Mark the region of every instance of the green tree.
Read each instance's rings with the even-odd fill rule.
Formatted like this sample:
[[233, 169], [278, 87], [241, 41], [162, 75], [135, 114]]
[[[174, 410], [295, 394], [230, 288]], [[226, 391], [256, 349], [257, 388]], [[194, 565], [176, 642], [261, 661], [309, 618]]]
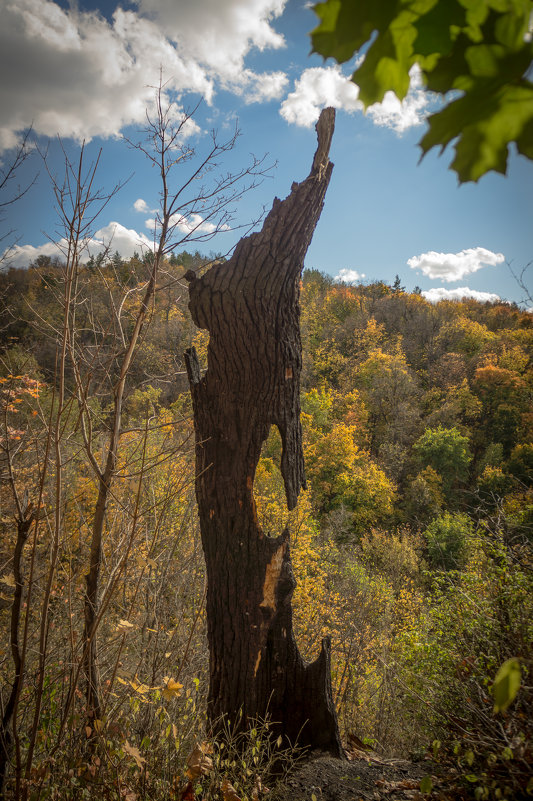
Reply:
[[391, 355], [378, 348], [370, 352], [366, 360], [359, 365], [355, 379], [369, 411], [369, 424], [370, 448], [372, 455], [379, 454], [384, 443], [392, 443], [402, 445], [411, 442], [417, 432], [418, 416], [415, 404], [417, 389], [415, 378], [406, 361], [402, 351]]
[[520, 375], [510, 370], [489, 365], [477, 369], [474, 378], [472, 385], [473, 390], [480, 399], [483, 405], [484, 430], [490, 433], [492, 441], [499, 442], [503, 445], [503, 454], [507, 459], [519, 438], [521, 426], [525, 431], [526, 427], [524, 418], [529, 410], [529, 394], [527, 384]]
[[465, 481], [468, 474], [468, 467], [472, 457], [469, 448], [469, 440], [454, 427], [449, 429], [439, 426], [435, 428], [427, 428], [413, 446], [414, 455], [421, 467], [432, 467], [442, 479], [443, 490], [448, 497], [458, 483]]
[[495, 339], [495, 335], [490, 332], [486, 326], [464, 316], [460, 316], [455, 319], [443, 325], [437, 338], [437, 342], [444, 351], [462, 354], [468, 358], [472, 358], [478, 355], [488, 343]]
[[359, 60], [352, 79], [360, 88], [359, 96], [366, 107], [381, 100], [390, 89], [402, 100], [409, 90], [411, 69], [418, 64], [427, 88], [445, 100], [444, 107], [429, 117], [429, 129], [420, 142], [423, 156], [435, 146], [443, 150], [455, 139], [455, 158], [451, 166], [458, 175], [460, 182], [475, 181], [491, 169], [506, 174], [509, 143], [515, 142], [520, 154], [533, 159], [533, 85], [529, 74], [533, 51], [531, 31], [532, 0], [424, 0], [327, 0], [313, 7], [321, 22], [311, 34], [313, 50], [326, 58], [333, 57], [340, 63], [348, 61], [370, 42], [364, 60]]
[[453, 514], [446, 512], [429, 524], [424, 533], [427, 544], [429, 558], [432, 565], [436, 568], [447, 570], [454, 569], [459, 569], [463, 566], [467, 551], [468, 541], [473, 535], [473, 523], [466, 514]]
[[490, 507], [497, 506], [502, 498], [510, 492], [513, 488], [514, 483], [513, 478], [509, 473], [503, 471], [500, 467], [487, 465], [479, 477], [478, 482], [478, 487], [480, 498]]
[[409, 481], [405, 490], [403, 507], [405, 516], [408, 522], [413, 523], [419, 526], [428, 522], [440, 512], [444, 503], [442, 492], [442, 479], [432, 467], [427, 467]]
[[439, 424], [446, 428], [457, 427], [464, 433], [468, 433], [468, 427], [473, 425], [480, 417], [482, 405], [478, 398], [470, 390], [467, 380], [463, 379], [461, 383], [451, 387], [445, 392], [435, 388], [426, 393], [425, 400], [429, 414], [426, 423], [430, 427], [435, 427]]
[[401, 280], [398, 274], [396, 274], [395, 277], [392, 287], [393, 293], [398, 294], [404, 292], [405, 292], [405, 287], [401, 285]]
[[516, 477], [520, 482], [526, 486], [533, 486], [533, 443], [524, 443], [516, 445], [512, 450], [508, 465], [509, 471], [512, 475]]

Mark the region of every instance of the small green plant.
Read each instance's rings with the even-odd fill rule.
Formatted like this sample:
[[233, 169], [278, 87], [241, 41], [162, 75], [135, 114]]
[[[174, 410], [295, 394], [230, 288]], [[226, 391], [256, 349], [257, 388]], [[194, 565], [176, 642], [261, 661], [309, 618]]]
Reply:
[[222, 718], [213, 728], [214, 735], [197, 744], [189, 756], [186, 776], [187, 782], [176, 798], [198, 797], [206, 801], [257, 801], [283, 783], [304, 754], [304, 750], [293, 745], [284, 737], [275, 735], [276, 725], [268, 719], [254, 721], [249, 729], [241, 730], [241, 720], [234, 722]]

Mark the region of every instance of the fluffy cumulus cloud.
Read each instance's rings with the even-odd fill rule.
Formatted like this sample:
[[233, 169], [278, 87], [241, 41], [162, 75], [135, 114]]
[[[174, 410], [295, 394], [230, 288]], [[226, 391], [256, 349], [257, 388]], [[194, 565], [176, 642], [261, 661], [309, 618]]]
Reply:
[[294, 123], [301, 126], [309, 127], [316, 122], [322, 108], [330, 106], [350, 112], [362, 110], [362, 104], [358, 99], [359, 90], [357, 86], [344, 76], [339, 66], [310, 68], [304, 71], [296, 83], [294, 91], [290, 93], [281, 106], [281, 115], [290, 123]]
[[163, 63], [168, 91], [201, 93], [210, 103], [218, 86], [237, 92], [250, 102], [281, 97], [287, 79], [281, 71], [260, 75], [244, 67], [245, 56], [253, 49], [278, 48], [284, 45], [283, 37], [274, 30], [272, 22], [283, 10], [286, 0], [197, 0], [193, 3], [170, 0], [138, 0], [136, 11], [116, 8], [110, 22], [98, 13], [63, 8], [51, 0], [0, 0], [0, 69], [3, 79], [0, 84], [0, 106], [3, 112], [0, 127], [0, 150], [14, 146], [20, 131], [32, 122], [36, 133], [52, 136], [57, 133], [80, 140], [118, 134], [125, 125], [141, 122], [153, 99], [153, 86], [158, 83], [160, 67]]
[[[98, 230], [86, 244], [82, 258], [90, 258], [106, 251], [111, 252], [118, 251], [123, 258], [131, 257], [135, 251], [140, 252], [153, 248], [153, 243], [147, 236], [132, 229], [128, 229], [117, 222], [112, 221], [104, 227]], [[40, 255], [63, 258], [66, 251], [66, 240], [61, 240], [57, 242], [47, 242], [37, 247], [29, 245], [15, 246], [6, 255], [6, 266], [26, 268], [31, 263]]]
[[408, 259], [407, 263], [412, 269], [419, 270], [426, 276], [432, 279], [437, 279], [449, 282], [461, 280], [464, 276], [474, 273], [486, 266], [495, 266], [504, 262], [505, 258], [503, 254], [494, 252], [481, 247], [467, 249], [457, 253], [440, 253], [432, 251]]
[[[193, 213], [187, 217], [180, 214], [177, 214], [170, 217], [170, 225], [175, 226], [176, 230], [184, 236], [192, 235], [195, 237], [201, 236], [203, 240], [209, 235], [219, 231], [230, 231], [230, 226], [226, 224], [219, 225], [204, 219], [199, 213]], [[145, 225], [149, 230], [154, 231], [157, 227], [157, 223], [155, 218], [150, 218], [145, 221]]]
[[[62, 135], [79, 141], [118, 135], [125, 126], [144, 121], [145, 110], [153, 104], [153, 86], [157, 84], [162, 63], [167, 92], [175, 92], [178, 97], [189, 91], [201, 94], [211, 104], [218, 89], [223, 89], [239, 95], [246, 104], [280, 99], [287, 92], [288, 76], [281, 70], [264, 72], [251, 70], [245, 61], [251, 52], [285, 47], [284, 37], [273, 27], [289, 0], [133, 0], [133, 8], [124, 9], [118, 5], [109, 20], [96, 11], [81, 11], [74, 1], [66, 8], [51, 0], [0, 0], [0, 71], [3, 77], [0, 83], [0, 151], [16, 145], [22, 131], [32, 123], [36, 133], [47, 136]], [[362, 110], [357, 88], [337, 66], [306, 69], [282, 104], [281, 113], [287, 121], [304, 126], [313, 125], [325, 104], [351, 112]], [[423, 121], [429, 96], [421, 88], [420, 73], [413, 70], [410, 93], [401, 104], [392, 93], [366, 111], [374, 123], [402, 131]]]
[[434, 303], [444, 300], [460, 301], [464, 298], [471, 298], [483, 303], [488, 302], [496, 302], [500, 300], [500, 296], [494, 293], [474, 290], [467, 287], [448, 289], [442, 287], [440, 288], [433, 288], [421, 293], [429, 302]]
[[134, 252], [142, 252], [153, 249], [153, 240], [141, 233], [139, 233], [133, 229], [129, 229], [117, 222], [112, 221], [106, 226], [98, 230], [93, 237], [87, 244], [87, 250], [89, 254], [95, 256], [107, 250], [111, 252], [118, 251], [124, 259], [132, 256]]
[[245, 70], [241, 77], [243, 78], [242, 83], [243, 88], [242, 93], [247, 104], [263, 102], [277, 99], [283, 94], [288, 81], [287, 76], [282, 72], [276, 72], [260, 75], [252, 73], [250, 70]]
[[141, 213], [146, 213], [150, 212], [148, 205], [144, 199], [140, 198], [138, 198], [134, 203], [133, 205], [135, 210]]
[[252, 48], [263, 49], [284, 47], [284, 38], [272, 28], [271, 22], [283, 12], [287, 0], [195, 0], [191, 2], [177, 2], [173, 0], [136, 0], [142, 18], [153, 20], [176, 46], [180, 52], [230, 83], [239, 81], [245, 57]]
[[[280, 113], [289, 122], [302, 126], [309, 127], [315, 123], [323, 107], [330, 106], [352, 113], [363, 110], [363, 104], [358, 98], [360, 89], [336, 66], [312, 68], [305, 70], [296, 82], [295, 87], [282, 104]], [[408, 95], [400, 102], [394, 93], [387, 92], [382, 102], [369, 107], [366, 112], [375, 124], [388, 127], [400, 133], [423, 122], [433, 96], [423, 90], [420, 69], [415, 65], [411, 71], [411, 83]]]
[[361, 280], [366, 277], [364, 273], [360, 273], [356, 270], [347, 268], [342, 268], [334, 278], [334, 280], [338, 282], [349, 283], [353, 283]]
[[433, 95], [425, 91], [422, 84], [422, 78], [420, 68], [415, 64], [410, 71], [410, 88], [408, 94], [401, 102], [394, 93], [390, 91], [386, 93], [381, 103], [374, 104], [368, 108], [367, 113], [377, 125], [390, 128], [400, 134], [409, 128], [420, 125], [424, 122], [433, 99]]

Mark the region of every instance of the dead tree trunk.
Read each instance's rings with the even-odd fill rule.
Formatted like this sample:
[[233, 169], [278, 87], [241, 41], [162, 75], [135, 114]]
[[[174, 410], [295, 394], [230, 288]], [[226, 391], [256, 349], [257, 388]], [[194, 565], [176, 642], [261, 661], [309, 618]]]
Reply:
[[299, 326], [299, 287], [304, 258], [321, 212], [333, 165], [327, 159], [334, 126], [334, 110], [326, 109], [317, 124], [318, 146], [309, 177], [299, 184], [293, 184], [291, 194], [283, 202], [276, 198], [261, 231], [241, 240], [229, 262], [215, 265], [200, 279], [189, 270], [190, 309], [196, 325], [209, 331], [208, 370], [202, 377], [194, 348], [186, 353], [195, 417], [197, 470], [196, 491], [208, 580], [207, 615], [210, 662], [209, 714], [213, 721], [224, 715], [234, 722], [240, 712], [244, 721], [269, 714], [281, 732], [300, 744], [342, 754], [331, 689], [329, 639], [323, 641], [320, 657], [309, 665], [301, 658], [293, 635], [291, 600], [295, 584], [291, 565], [288, 530], [275, 538], [266, 535], [258, 525], [253, 493], [253, 482], [261, 448], [272, 424], [279, 428], [283, 445], [281, 467], [289, 510], [294, 508], [305, 479], [300, 418], [299, 383], [301, 368], [301, 346]]

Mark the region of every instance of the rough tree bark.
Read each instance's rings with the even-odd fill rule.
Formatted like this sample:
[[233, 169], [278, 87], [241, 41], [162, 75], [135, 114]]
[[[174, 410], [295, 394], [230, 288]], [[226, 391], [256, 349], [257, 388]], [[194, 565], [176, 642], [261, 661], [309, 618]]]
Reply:
[[201, 278], [188, 271], [191, 314], [197, 326], [209, 330], [208, 369], [202, 376], [194, 348], [187, 351], [186, 358], [195, 418], [197, 471], [196, 490], [208, 580], [207, 615], [210, 662], [209, 714], [213, 722], [225, 715], [234, 723], [241, 712], [243, 722], [268, 714], [280, 732], [302, 745], [325, 750], [339, 756], [342, 752], [331, 689], [329, 639], [324, 639], [320, 656], [311, 664], [304, 663], [293, 636], [291, 599], [295, 585], [291, 564], [288, 529], [277, 537], [266, 536], [258, 524], [253, 494], [254, 475], [263, 443], [272, 425], [279, 427], [283, 445], [281, 467], [289, 510], [294, 508], [305, 478], [300, 417], [299, 384], [301, 368], [301, 346], [299, 326], [299, 286], [304, 257], [319, 217], [333, 166], [327, 157], [334, 127], [334, 109], [324, 110], [317, 124], [318, 146], [309, 177], [292, 187], [291, 193], [283, 202], [276, 198], [261, 231], [240, 240], [230, 261], [215, 265]]

